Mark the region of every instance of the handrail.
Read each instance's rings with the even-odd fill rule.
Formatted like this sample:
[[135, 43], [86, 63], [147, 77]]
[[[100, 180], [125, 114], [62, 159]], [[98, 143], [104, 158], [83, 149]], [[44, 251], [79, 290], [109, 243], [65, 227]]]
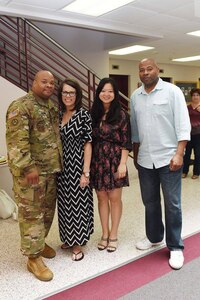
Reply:
[[125, 99], [126, 100], [128, 101], [126, 102], [130, 102], [130, 99], [125, 95], [121, 92], [119, 90], [119, 95]]
[[64, 47], [59, 44], [40, 29], [29, 21], [23, 18], [21, 19], [23, 19], [25, 23], [29, 24], [29, 26], [33, 28], [38, 32], [44, 37], [48, 39], [50, 41], [57, 47], [65, 53], [75, 61], [83, 67], [91, 72], [95, 74], [95, 75], [100, 81], [100, 77], [98, 77], [98, 76], [92, 69], [82, 62], [70, 52], [64, 48]]

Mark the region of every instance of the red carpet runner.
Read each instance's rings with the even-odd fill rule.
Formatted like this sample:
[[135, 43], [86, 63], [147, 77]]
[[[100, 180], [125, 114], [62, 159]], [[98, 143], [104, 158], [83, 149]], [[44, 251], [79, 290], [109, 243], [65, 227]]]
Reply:
[[[114, 300], [160, 277], [165, 274], [173, 271], [168, 264], [169, 252], [166, 247], [143, 257], [114, 270], [87, 281], [72, 288], [60, 292], [45, 299], [48, 300], [87, 300]], [[184, 239], [185, 251], [184, 249], [185, 264], [190, 261], [200, 256], [200, 233]]]

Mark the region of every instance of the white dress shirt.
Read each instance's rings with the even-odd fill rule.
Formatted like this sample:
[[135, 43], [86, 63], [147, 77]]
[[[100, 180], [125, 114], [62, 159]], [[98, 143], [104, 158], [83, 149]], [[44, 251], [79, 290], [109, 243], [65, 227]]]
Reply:
[[158, 82], [154, 89], [148, 94], [145, 90], [143, 85], [134, 92], [131, 97], [131, 118], [132, 140], [133, 143], [140, 143], [138, 158], [138, 164], [146, 168], [152, 169], [153, 167], [158, 168], [165, 166], [169, 164], [177, 149], [178, 142], [184, 140], [190, 140], [190, 131], [191, 129], [188, 111], [184, 96], [180, 88], [159, 78]]

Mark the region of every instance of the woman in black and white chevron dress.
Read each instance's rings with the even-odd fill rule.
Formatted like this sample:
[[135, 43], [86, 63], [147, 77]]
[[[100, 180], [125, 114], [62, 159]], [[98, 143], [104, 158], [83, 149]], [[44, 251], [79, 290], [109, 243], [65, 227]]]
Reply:
[[66, 79], [61, 84], [58, 91], [58, 98], [61, 110], [61, 115], [60, 130], [63, 149], [63, 171], [59, 173], [57, 180], [58, 206], [58, 217], [60, 237], [63, 244], [61, 249], [72, 248], [72, 260], [77, 261], [81, 260], [84, 256], [81, 246], [88, 242], [93, 231], [93, 199], [91, 189], [89, 185], [90, 173], [90, 165], [92, 150], [91, 144], [92, 140], [92, 133], [91, 118], [87, 110], [82, 108], [82, 90], [78, 82], [72, 79]]

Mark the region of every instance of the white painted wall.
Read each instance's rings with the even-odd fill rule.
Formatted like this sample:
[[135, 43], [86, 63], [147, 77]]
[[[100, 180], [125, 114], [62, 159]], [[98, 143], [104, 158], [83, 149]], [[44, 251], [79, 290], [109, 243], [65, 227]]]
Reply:
[[[6, 130], [6, 115], [7, 109], [10, 103], [14, 100], [26, 94], [26, 92], [17, 87], [0, 76], [0, 89], [1, 93], [0, 110], [0, 155], [7, 155], [6, 142], [5, 136]], [[14, 199], [14, 196], [12, 190], [13, 183], [12, 182], [12, 178], [11, 174], [7, 165], [1, 165], [0, 168], [0, 188], [4, 190]]]
[[26, 94], [26, 92], [19, 88], [14, 85], [0, 76], [0, 89], [1, 93], [0, 110], [0, 155], [6, 155], [7, 152], [6, 147], [5, 132], [6, 134], [6, 125], [5, 121], [6, 117], [6, 112], [9, 105], [12, 101]]

